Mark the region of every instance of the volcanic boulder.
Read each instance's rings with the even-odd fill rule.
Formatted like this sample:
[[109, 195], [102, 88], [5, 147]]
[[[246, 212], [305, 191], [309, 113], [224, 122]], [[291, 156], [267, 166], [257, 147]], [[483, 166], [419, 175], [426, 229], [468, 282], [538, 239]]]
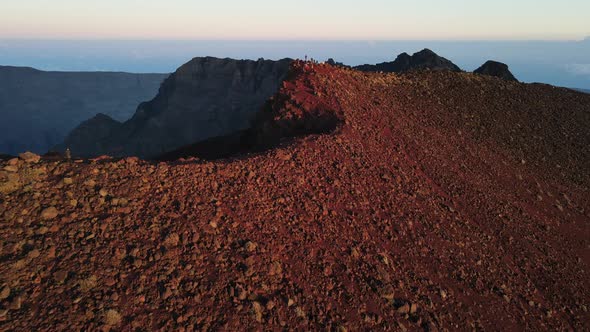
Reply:
[[513, 75], [510, 71], [508, 65], [503, 63], [491, 60], [489, 60], [480, 67], [474, 71], [474, 73], [484, 75], [492, 76], [500, 78], [508, 81], [512, 81], [519, 82]]

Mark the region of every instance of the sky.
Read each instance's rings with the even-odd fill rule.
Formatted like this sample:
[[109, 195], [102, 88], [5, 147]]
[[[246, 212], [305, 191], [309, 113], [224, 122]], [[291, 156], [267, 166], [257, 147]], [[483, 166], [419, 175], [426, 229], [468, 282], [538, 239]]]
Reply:
[[171, 0], [2, 0], [0, 15], [0, 38], [27, 39], [152, 39], [247, 40], [437, 40], [580, 40], [590, 35], [590, 1], [586, 0], [445, 0], [420, 0], [416, 1], [378, 0], [219, 0], [215, 1]]

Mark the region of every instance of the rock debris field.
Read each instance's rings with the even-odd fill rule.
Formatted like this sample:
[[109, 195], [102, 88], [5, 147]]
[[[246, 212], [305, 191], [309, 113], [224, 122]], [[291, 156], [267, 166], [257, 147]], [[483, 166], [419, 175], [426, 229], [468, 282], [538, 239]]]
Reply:
[[[263, 151], [237, 153], [224, 159], [210, 160], [188, 157], [164, 163], [137, 159], [49, 160], [29, 153], [0, 162], [0, 330], [198, 331], [203, 330], [382, 330], [407, 331], [502, 330], [590, 330], [590, 150], [590, 95], [539, 84], [524, 84], [466, 73], [432, 72], [397, 74], [365, 73], [327, 65], [295, 62], [287, 81], [264, 112], [272, 132], [277, 144]], [[322, 132], [314, 121], [328, 117], [338, 124]]]

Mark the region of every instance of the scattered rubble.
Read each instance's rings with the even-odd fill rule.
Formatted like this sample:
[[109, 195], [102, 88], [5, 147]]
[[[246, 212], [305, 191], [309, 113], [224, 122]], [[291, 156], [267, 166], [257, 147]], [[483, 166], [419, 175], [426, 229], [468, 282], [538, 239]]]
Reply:
[[[589, 302], [590, 188], [589, 159], [590, 96], [542, 85], [525, 85], [466, 73], [424, 72], [401, 75], [366, 73], [314, 63], [299, 63], [264, 117], [278, 142], [271, 150], [234, 154], [229, 159], [211, 160], [189, 158], [165, 163], [132, 159], [70, 160], [0, 161], [0, 330], [322, 330], [590, 330]], [[333, 130], [293, 135], [292, 118], [305, 129], [313, 128], [314, 112], [339, 120]], [[17, 165], [17, 171], [7, 171], [5, 167]]]

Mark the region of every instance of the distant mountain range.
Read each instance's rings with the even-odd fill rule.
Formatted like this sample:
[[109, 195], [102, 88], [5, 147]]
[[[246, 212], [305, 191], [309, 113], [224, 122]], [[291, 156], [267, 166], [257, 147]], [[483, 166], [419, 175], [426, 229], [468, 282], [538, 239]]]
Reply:
[[[248, 129], [254, 117], [277, 91], [286, 75], [292, 59], [255, 61], [199, 57], [188, 62], [171, 75], [163, 74], [141, 74], [90, 72], [44, 72], [30, 68], [0, 67], [0, 114], [4, 120], [0, 126], [0, 153], [13, 154], [27, 150], [42, 153], [52, 150], [63, 152], [69, 147], [74, 156], [91, 157], [105, 154], [113, 156], [139, 156], [145, 158], [154, 158], [191, 144]], [[462, 72], [457, 65], [428, 49], [412, 54], [402, 53], [394, 61], [354, 67], [365, 72], [376, 71], [400, 73], [419, 70]], [[488, 60], [476, 73], [516, 81], [506, 64]], [[331, 59], [327, 64], [348, 67]]]
[[[183, 147], [217, 137], [233, 134], [250, 128], [255, 116], [278, 90], [287, 73], [292, 59], [285, 59], [277, 61], [265, 60], [240, 60], [206, 57], [194, 59], [182, 66], [164, 82], [157, 96], [151, 101], [141, 104], [132, 118], [124, 123], [118, 122], [104, 114], [100, 114], [83, 123], [69, 134], [63, 143], [55, 147], [56, 151], [62, 152], [69, 147], [74, 156], [93, 157], [100, 155], [121, 156], [138, 156], [144, 158], [156, 158]], [[405, 53], [398, 56], [395, 61], [376, 65], [363, 65], [354, 69], [370, 72], [377, 71], [402, 73], [415, 70], [448, 71], [458, 72], [462, 70], [450, 61], [439, 56], [431, 50], [425, 49], [411, 56]], [[490, 61], [480, 68], [481, 74], [515, 80], [505, 64]], [[348, 67], [331, 59], [327, 63], [332, 65]]]
[[590, 94], [590, 90], [584, 89], [578, 89], [574, 88], [574, 90]]
[[104, 113], [116, 119], [124, 120], [131, 116], [140, 102], [154, 98], [160, 85], [169, 74], [135, 74], [115, 72], [47, 72], [25, 67], [0, 66], [0, 138], [0, 153], [14, 154], [27, 150], [44, 154], [53, 146], [63, 141], [67, 133], [83, 121], [99, 113]]

